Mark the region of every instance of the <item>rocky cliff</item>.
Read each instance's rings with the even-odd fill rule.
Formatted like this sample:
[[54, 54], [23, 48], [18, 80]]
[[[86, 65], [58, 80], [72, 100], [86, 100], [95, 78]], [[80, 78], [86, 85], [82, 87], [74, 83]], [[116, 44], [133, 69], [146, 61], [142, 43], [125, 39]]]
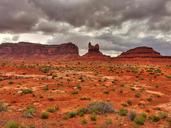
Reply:
[[153, 48], [147, 47], [143, 46], [145, 47], [139, 47], [132, 49], [128, 50], [127, 52], [123, 52], [120, 56], [117, 57], [121, 58], [158, 58], [162, 57], [159, 52], [155, 51]]
[[75, 45], [71, 43], [69, 43], [58, 45], [49, 45], [37, 44], [25, 42], [20, 42], [16, 44], [12, 43], [4, 43], [0, 45], [0, 56], [3, 57], [24, 57], [22, 58], [31, 57], [50, 57], [75, 57], [79, 56], [79, 54], [78, 47]]

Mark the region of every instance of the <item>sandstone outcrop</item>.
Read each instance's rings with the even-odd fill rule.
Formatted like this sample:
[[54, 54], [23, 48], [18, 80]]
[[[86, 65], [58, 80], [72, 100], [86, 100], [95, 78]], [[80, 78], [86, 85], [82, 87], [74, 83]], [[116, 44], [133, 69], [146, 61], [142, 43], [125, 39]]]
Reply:
[[0, 45], [0, 57], [21, 57], [25, 58], [34, 57], [53, 57], [78, 57], [79, 55], [78, 47], [74, 44], [73, 43], [69, 43], [58, 45], [51, 45], [37, 44], [25, 42], [21, 42], [17, 43], [4, 43]]
[[154, 49], [150, 47], [144, 47], [146, 46], [142, 47], [138, 47], [133, 49], [127, 50], [129, 51], [124, 52], [120, 55], [117, 57], [122, 58], [158, 58], [162, 57], [159, 52], [155, 51]]
[[104, 56], [102, 52], [100, 52], [100, 49], [99, 44], [97, 44], [93, 46], [91, 43], [91, 41], [88, 45], [88, 52], [84, 55], [81, 57], [88, 59], [107, 59], [111, 57], [105, 55]]

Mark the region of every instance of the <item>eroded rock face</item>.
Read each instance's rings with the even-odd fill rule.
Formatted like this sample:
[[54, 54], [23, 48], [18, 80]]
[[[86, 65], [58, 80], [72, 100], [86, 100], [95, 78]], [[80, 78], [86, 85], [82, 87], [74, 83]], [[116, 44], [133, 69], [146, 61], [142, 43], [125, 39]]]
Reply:
[[83, 58], [92, 59], [104, 59], [111, 58], [107, 56], [102, 54], [100, 51], [100, 49], [99, 44], [97, 44], [93, 46], [91, 43], [91, 41], [88, 45], [88, 51], [84, 56], [83, 54]]
[[95, 54], [102, 53], [100, 51], [99, 44], [96, 44], [94, 47], [90, 42], [88, 45], [88, 53]]
[[162, 57], [159, 52], [155, 51], [153, 48], [147, 47], [143, 46], [145, 47], [139, 47], [129, 50], [127, 52], [123, 52], [120, 56], [117, 57], [124, 58], [158, 58]]
[[4, 43], [0, 45], [0, 56], [3, 57], [46, 57], [63, 56], [79, 56], [78, 49], [79, 48], [75, 45], [71, 43], [69, 43], [58, 45], [49, 45], [37, 44], [24, 42], [20, 42], [16, 44], [12, 43]]

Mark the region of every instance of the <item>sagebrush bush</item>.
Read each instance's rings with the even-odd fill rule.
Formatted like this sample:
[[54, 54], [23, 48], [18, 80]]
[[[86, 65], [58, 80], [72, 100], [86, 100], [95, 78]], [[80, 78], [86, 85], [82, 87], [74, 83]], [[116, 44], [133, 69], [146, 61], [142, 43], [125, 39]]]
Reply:
[[113, 113], [114, 111], [113, 107], [110, 103], [101, 101], [100, 102], [96, 102], [90, 103], [87, 107], [89, 113], [104, 114], [109, 113]]
[[147, 115], [145, 113], [141, 113], [141, 114], [135, 117], [134, 122], [138, 125], [144, 125], [145, 119], [146, 121]]
[[9, 121], [5, 124], [5, 128], [21, 128], [19, 124], [17, 122], [13, 121]]
[[36, 108], [33, 106], [28, 106], [24, 112], [24, 117], [31, 118], [33, 118], [34, 117], [36, 112]]
[[77, 112], [68, 112], [66, 116], [68, 118], [72, 118], [76, 116], [77, 116]]
[[119, 115], [122, 116], [126, 116], [128, 112], [128, 110], [124, 109], [120, 109], [118, 112]]

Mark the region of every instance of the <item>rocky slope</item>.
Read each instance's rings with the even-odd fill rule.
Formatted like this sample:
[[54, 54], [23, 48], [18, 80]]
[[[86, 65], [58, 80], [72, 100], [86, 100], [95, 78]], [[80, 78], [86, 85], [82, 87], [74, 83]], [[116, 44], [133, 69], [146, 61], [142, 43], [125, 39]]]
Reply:
[[40, 58], [45, 57], [64, 57], [78, 57], [79, 55], [78, 47], [75, 45], [71, 43], [69, 43], [58, 45], [49, 45], [37, 44], [24, 42], [20, 42], [16, 44], [12, 43], [4, 43], [0, 45], [0, 57], [23, 57], [21, 58], [38, 57]]

